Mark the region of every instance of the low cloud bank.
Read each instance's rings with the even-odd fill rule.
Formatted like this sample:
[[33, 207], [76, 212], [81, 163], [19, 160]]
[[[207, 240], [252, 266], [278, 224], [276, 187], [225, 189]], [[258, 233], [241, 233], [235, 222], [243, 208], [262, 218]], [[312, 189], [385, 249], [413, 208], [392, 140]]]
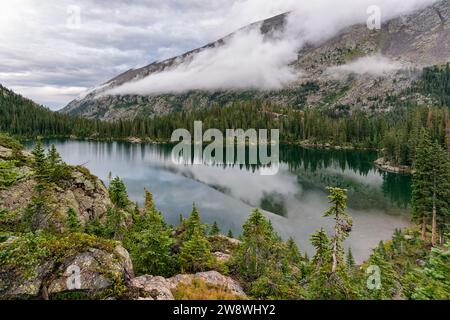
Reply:
[[215, 48], [206, 50], [198, 54], [189, 62], [184, 63], [172, 70], [151, 75], [139, 81], [128, 83], [107, 92], [109, 94], [147, 94], [171, 92], [178, 93], [190, 90], [243, 89], [255, 88], [262, 89], [278, 89], [292, 81], [297, 77], [296, 72], [287, 65], [296, 58], [296, 50], [287, 39], [283, 39], [271, 41], [265, 41], [259, 30], [248, 30], [232, 36], [225, 45]]
[[[104, 92], [103, 95], [122, 95], [129, 94], [148, 95], [166, 93], [178, 93], [194, 90], [207, 90], [278, 89], [296, 80], [301, 73], [290, 66], [290, 63], [296, 60], [298, 51], [307, 43], [319, 43], [335, 35], [344, 28], [357, 23], [366, 23], [369, 17], [367, 10], [370, 6], [377, 5], [381, 8], [381, 20], [384, 22], [396, 16], [410, 12], [415, 9], [431, 4], [435, 0], [405, 0], [401, 5], [391, 0], [349, 0], [345, 1], [319, 0], [312, 2], [306, 1], [275, 1], [283, 11], [291, 11], [285, 30], [280, 34], [269, 39], [260, 34], [259, 29], [241, 31], [235, 34], [222, 46], [205, 50], [187, 61], [172, 69], [150, 75], [143, 79], [128, 83]], [[360, 59], [344, 66], [329, 69], [329, 72], [343, 73], [374, 74], [383, 74], [400, 68], [398, 64], [380, 56], [374, 56]], [[241, 3], [241, 10], [244, 12], [258, 7], [263, 1], [246, 0]]]
[[402, 68], [401, 63], [393, 61], [390, 59], [380, 55], [376, 55], [374, 56], [362, 57], [350, 63], [340, 66], [330, 68], [326, 70], [326, 74], [333, 77], [337, 77], [344, 76], [349, 74], [381, 76], [398, 71]]

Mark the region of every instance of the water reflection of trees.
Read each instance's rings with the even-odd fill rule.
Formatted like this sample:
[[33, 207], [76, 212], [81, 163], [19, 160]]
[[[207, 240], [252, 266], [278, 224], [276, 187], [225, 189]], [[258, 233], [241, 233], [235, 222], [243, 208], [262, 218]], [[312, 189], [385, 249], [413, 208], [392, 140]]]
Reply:
[[[380, 172], [374, 168], [373, 162], [377, 157], [377, 152], [350, 150], [318, 149], [311, 149], [286, 145], [280, 147], [280, 162], [287, 165], [289, 170], [299, 177], [299, 183], [308, 188], [318, 188], [322, 189], [330, 185], [344, 187], [349, 189], [349, 205], [356, 209], [388, 207], [394, 206], [404, 208], [409, 205], [411, 196], [411, 178], [407, 176]], [[163, 144], [159, 145], [133, 144], [125, 142], [99, 143], [94, 142], [90, 151], [104, 155], [109, 156], [113, 153], [120, 153], [127, 162], [134, 159], [155, 158], [165, 161], [171, 161], [171, 153], [173, 145]], [[366, 178], [370, 173], [382, 175], [382, 186], [365, 183], [346, 175], [349, 171]], [[225, 169], [231, 167], [255, 173], [259, 170], [261, 166], [248, 164], [228, 163], [215, 165]], [[265, 206], [276, 207], [281, 211], [285, 210], [280, 205], [281, 201], [277, 201], [271, 196], [266, 197]]]
[[[288, 163], [290, 171], [297, 174], [299, 181], [304, 187], [309, 188], [314, 187], [322, 189], [331, 185], [345, 188], [349, 190], [349, 205], [356, 209], [381, 208], [386, 209], [392, 207], [396, 207], [405, 208], [409, 205], [411, 197], [411, 177], [381, 172], [374, 168], [373, 162], [377, 157], [376, 152], [348, 150], [325, 150], [309, 149], [292, 146], [288, 146], [280, 149], [280, 157], [282, 161]], [[367, 176], [371, 172], [382, 176], [382, 186], [361, 182], [344, 173], [350, 171], [362, 176]], [[340, 169], [342, 173], [325, 169], [336, 169]]]
[[366, 176], [373, 168], [373, 162], [377, 156], [376, 152], [348, 150], [309, 149], [296, 146], [285, 146], [280, 148], [280, 158], [282, 162], [288, 163], [290, 169], [294, 171], [300, 168], [314, 172], [318, 170], [329, 168], [333, 166], [336, 166], [342, 170], [350, 170], [360, 175]]
[[392, 203], [399, 207], [406, 208], [410, 204], [412, 191], [412, 180], [411, 176], [381, 172], [383, 179], [383, 183], [382, 187], [385, 197], [389, 199]]

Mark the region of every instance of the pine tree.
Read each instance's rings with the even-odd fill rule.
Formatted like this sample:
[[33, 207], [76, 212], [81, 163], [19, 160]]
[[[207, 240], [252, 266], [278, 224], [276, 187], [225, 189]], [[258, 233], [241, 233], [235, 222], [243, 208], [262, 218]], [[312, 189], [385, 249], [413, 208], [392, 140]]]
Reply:
[[48, 164], [51, 167], [49, 168], [54, 168], [62, 163], [62, 160], [59, 154], [56, 149], [55, 145], [53, 144], [52, 144], [48, 152], [47, 158]]
[[347, 190], [338, 188], [333, 188], [329, 187], [331, 188], [326, 188], [330, 191], [329, 199], [332, 206], [324, 215], [326, 217], [333, 217], [335, 221], [334, 231], [334, 235], [332, 239], [332, 255], [333, 261], [332, 268], [331, 272], [336, 272], [337, 268], [342, 261], [344, 256], [342, 242], [347, 238], [352, 227], [352, 220], [350, 216], [344, 211], [346, 208], [346, 194]]
[[394, 234], [392, 242], [392, 248], [396, 255], [397, 254], [403, 254], [403, 248], [404, 236], [402, 231], [401, 230], [401, 229], [396, 228], [394, 232]]
[[234, 238], [234, 237], [233, 233], [231, 229], [229, 229], [227, 235], [228, 238]]
[[444, 226], [448, 220], [450, 209], [450, 166], [448, 158], [445, 152], [437, 142], [431, 142], [427, 132], [423, 131], [421, 140], [418, 147], [415, 165], [415, 172], [413, 178], [412, 204], [413, 208], [413, 220], [422, 224], [422, 240], [425, 240], [427, 223], [431, 223], [432, 235], [431, 243], [434, 247], [437, 241], [438, 223]]
[[145, 209], [147, 212], [156, 210], [155, 209], [155, 206], [152, 193], [149, 190], [145, 189]]
[[118, 207], [119, 208], [125, 208], [130, 203], [128, 197], [125, 184], [123, 182], [118, 176], [111, 181], [109, 188], [109, 193], [112, 203]]
[[355, 264], [355, 260], [353, 256], [351, 248], [349, 248], [348, 251], [346, 261], [347, 267], [350, 271], [353, 267], [354, 269]]
[[290, 237], [287, 242], [286, 244], [287, 246], [287, 254], [289, 262], [290, 262], [297, 265], [298, 264], [302, 261], [302, 256], [299, 250], [297, 245], [292, 237]]
[[221, 231], [216, 221], [215, 220], [212, 226], [209, 234], [212, 236], [214, 236], [219, 235]]
[[439, 234], [441, 235], [440, 239], [441, 239], [440, 243], [443, 244], [443, 236], [450, 221], [450, 162], [444, 149], [435, 141], [432, 145], [431, 150], [432, 154], [430, 159], [433, 163], [433, 169], [431, 173], [432, 185], [432, 240], [431, 242], [433, 247], [436, 246]]
[[106, 219], [104, 227], [104, 237], [117, 240], [123, 240], [127, 230], [126, 231], [125, 215], [123, 211], [117, 208], [108, 208], [106, 214]]
[[388, 258], [388, 256], [385, 246], [384, 242], [381, 240], [380, 240], [377, 248], [376, 249], [377, 253], [382, 257], [386, 259]]
[[69, 208], [67, 211], [67, 227], [68, 231], [73, 232], [79, 232], [81, 229], [81, 225], [79, 221], [78, 216], [74, 209], [73, 208]]
[[36, 231], [40, 228], [42, 223], [48, 219], [52, 213], [52, 209], [50, 206], [50, 196], [48, 190], [48, 186], [44, 181], [40, 182], [38, 181], [34, 188], [32, 197], [31, 201], [28, 205], [25, 212], [25, 217], [24, 221], [26, 225], [26, 227], [32, 231]]
[[177, 271], [176, 261], [172, 251], [172, 247], [174, 243], [172, 236], [172, 229], [166, 228], [164, 220], [161, 214], [156, 211], [147, 211], [143, 217], [136, 221], [126, 233], [124, 241], [125, 248], [130, 252], [136, 274], [148, 274], [164, 276], [170, 276]]
[[388, 261], [386, 257], [381, 254], [379, 250], [374, 250], [374, 252], [368, 260], [367, 265], [375, 267], [378, 272], [379, 269], [379, 274], [374, 275], [379, 277], [379, 279], [375, 279], [379, 283], [374, 283], [372, 287], [366, 286], [366, 294], [369, 299], [380, 300], [384, 300], [386, 299], [391, 300], [397, 293], [399, 289], [399, 283], [398, 276], [394, 269], [392, 264]]
[[214, 263], [214, 257], [211, 252], [211, 248], [210, 244], [203, 233], [198, 229], [196, 229], [191, 238], [183, 243], [183, 244], [178, 255], [180, 266], [183, 272], [200, 272], [205, 271], [212, 267]]
[[450, 242], [446, 242], [445, 249], [433, 248], [431, 255], [427, 264], [420, 272], [420, 280], [415, 285], [415, 289], [411, 298], [421, 300], [450, 300], [450, 279], [448, 275], [450, 274]]
[[97, 217], [99, 216], [95, 216], [95, 217], [87, 222], [85, 226], [85, 233], [90, 234], [88, 235], [93, 235], [101, 237], [104, 237], [106, 232], [105, 231], [105, 226], [101, 223], [99, 218]]
[[57, 183], [61, 182], [65, 182], [70, 179], [71, 176], [69, 168], [62, 160], [59, 154], [56, 149], [55, 145], [52, 145], [50, 149], [46, 158], [47, 168], [47, 177], [49, 182], [53, 182]]
[[123, 242], [126, 248], [130, 253], [136, 273], [141, 274], [148, 274], [166, 276], [170, 276], [177, 271], [177, 263], [172, 251], [175, 240], [172, 236], [172, 229], [167, 227], [163, 215], [155, 208], [152, 194], [147, 190], [145, 190], [145, 210], [143, 214], [138, 209], [135, 209], [134, 222], [124, 234], [124, 238]]
[[[311, 236], [311, 243], [315, 247], [316, 252], [311, 262], [313, 271], [309, 276], [308, 293], [310, 299], [330, 299], [334, 300], [339, 299], [356, 299], [359, 295], [359, 287], [355, 285], [355, 280], [350, 278], [347, 266], [344, 259], [345, 255], [343, 247], [343, 242], [348, 236], [352, 226], [352, 220], [350, 216], [345, 213], [346, 203], [346, 190], [338, 188], [328, 188], [330, 195], [328, 197], [332, 205], [326, 212], [324, 216], [328, 217], [332, 216], [335, 220], [334, 233], [330, 239], [322, 228]], [[350, 260], [354, 259], [351, 256]]]
[[430, 192], [431, 190], [428, 177], [429, 167], [428, 155], [430, 154], [430, 142], [428, 133], [426, 130], [422, 130], [421, 135], [422, 137], [419, 142], [416, 153], [415, 166], [415, 172], [413, 176], [412, 206], [413, 208], [413, 220], [422, 224], [422, 240], [425, 240], [426, 236], [426, 228], [427, 224], [430, 219], [431, 212], [429, 209], [429, 200], [431, 197]]
[[269, 263], [272, 259], [271, 258], [275, 251], [274, 250], [277, 245], [278, 237], [274, 232], [271, 223], [262, 214], [259, 210], [254, 210], [246, 222], [243, 227], [243, 232], [241, 238], [241, 242], [236, 253], [234, 263], [239, 270], [239, 272], [250, 280], [254, 280], [263, 275]]
[[345, 266], [337, 268], [336, 272], [331, 272], [333, 261], [333, 238], [329, 238], [324, 230], [321, 229], [311, 236], [311, 242], [315, 249], [315, 254], [311, 261], [312, 265], [311, 267], [312, 271], [308, 278], [308, 283], [307, 287], [308, 299], [332, 300], [353, 299], [357, 297], [356, 291], [351, 282]]
[[194, 233], [198, 232], [204, 235], [206, 235], [206, 227], [203, 223], [202, 225], [200, 214], [195, 204], [193, 204], [192, 212], [191, 213], [188, 218], [184, 220], [181, 226], [182, 230], [182, 233], [180, 237], [183, 241], [189, 240], [194, 234]]
[[45, 150], [43, 147], [41, 139], [37, 139], [36, 143], [32, 151], [32, 155], [34, 156], [33, 166], [35, 170], [37, 177], [40, 178], [45, 177], [47, 173], [46, 171], [47, 167], [46, 157], [45, 154]]
[[315, 254], [312, 259], [312, 262], [317, 270], [319, 270], [324, 267], [326, 268], [330, 264], [332, 259], [331, 254], [331, 243], [324, 229], [322, 228], [315, 233], [311, 235], [310, 239], [311, 243], [315, 249]]

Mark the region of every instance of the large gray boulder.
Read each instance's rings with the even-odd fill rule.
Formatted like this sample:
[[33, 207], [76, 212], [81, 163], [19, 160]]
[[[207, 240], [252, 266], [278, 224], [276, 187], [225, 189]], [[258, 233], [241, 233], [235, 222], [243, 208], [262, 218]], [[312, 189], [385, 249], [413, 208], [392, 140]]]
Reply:
[[119, 287], [125, 289], [127, 283], [134, 277], [132, 263], [128, 253], [119, 243], [85, 235], [78, 234], [65, 237], [45, 239], [35, 238], [15, 238], [0, 244], [0, 250], [3, 254], [0, 260], [0, 298], [12, 299], [29, 297], [47, 299], [55, 294], [75, 292], [83, 292], [87, 297], [99, 295], [106, 292], [112, 296], [121, 294], [124, 292], [115, 292]]
[[171, 291], [169, 282], [163, 277], [157, 276], [144, 275], [131, 280], [131, 289], [137, 293], [137, 300], [175, 300]]
[[238, 282], [231, 278], [223, 275], [216, 271], [210, 271], [206, 272], [202, 272], [194, 274], [183, 274], [177, 275], [167, 280], [171, 289], [175, 289], [179, 284], [183, 284], [187, 285], [191, 284], [195, 280], [200, 280], [204, 282], [209, 285], [215, 286], [226, 290], [237, 297], [242, 298], [246, 298], [247, 296]]
[[218, 288], [223, 289], [238, 299], [246, 299], [247, 297], [239, 283], [229, 277], [223, 275], [216, 271], [209, 271], [192, 274], [180, 274], [167, 279], [162, 277], [146, 275], [135, 278], [130, 281], [129, 289], [133, 298], [137, 300], [174, 300], [173, 292], [182, 284], [188, 286], [192, 284], [194, 280], [200, 280], [209, 285]]

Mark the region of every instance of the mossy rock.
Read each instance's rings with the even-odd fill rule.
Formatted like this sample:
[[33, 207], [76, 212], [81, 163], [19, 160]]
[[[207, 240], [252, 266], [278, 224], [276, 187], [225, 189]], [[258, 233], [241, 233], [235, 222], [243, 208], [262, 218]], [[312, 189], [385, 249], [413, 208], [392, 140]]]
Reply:
[[45, 233], [29, 233], [13, 239], [0, 243], [0, 298], [48, 298], [60, 294], [70, 292], [83, 292], [89, 296], [98, 297], [99, 292], [109, 296], [120, 296], [123, 292], [124, 284], [133, 277], [133, 268], [128, 253], [119, 243], [84, 234], [75, 233], [63, 236], [58, 236]]

